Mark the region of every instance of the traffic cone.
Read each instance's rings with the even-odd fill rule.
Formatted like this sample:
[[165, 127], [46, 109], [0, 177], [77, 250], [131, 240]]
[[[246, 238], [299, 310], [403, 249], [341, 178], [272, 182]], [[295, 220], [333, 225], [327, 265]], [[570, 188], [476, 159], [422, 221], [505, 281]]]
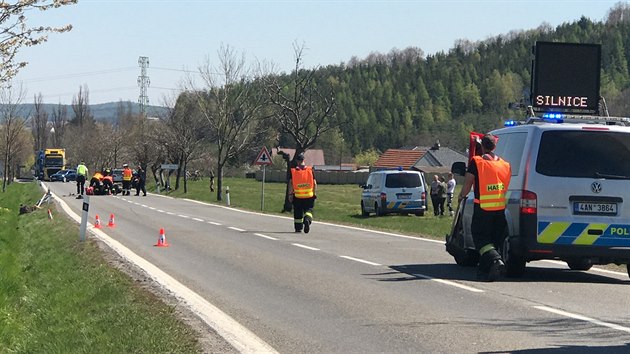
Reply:
[[53, 220], [53, 217], [50, 209], [49, 208], [47, 212], [48, 214], [48, 219]]
[[114, 215], [113, 213], [111, 214], [110, 215], [109, 221], [107, 226], [110, 227], [115, 227]]
[[102, 228], [101, 222], [100, 218], [98, 214], [95, 215], [95, 219], [94, 228], [100, 229], [101, 228]]
[[160, 228], [160, 233], [157, 244], [156, 244], [153, 246], [160, 247], [168, 247], [169, 245], [166, 240], [166, 238], [164, 228]]

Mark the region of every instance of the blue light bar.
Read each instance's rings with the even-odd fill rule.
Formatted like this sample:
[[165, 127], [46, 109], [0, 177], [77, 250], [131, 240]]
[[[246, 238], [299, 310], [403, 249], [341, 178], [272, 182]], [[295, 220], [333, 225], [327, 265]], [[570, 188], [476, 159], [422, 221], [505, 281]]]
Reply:
[[564, 114], [558, 113], [546, 113], [544, 114], [543, 114], [542, 118], [545, 122], [552, 123], [563, 123], [564, 121]]
[[508, 120], [504, 122], [504, 126], [506, 127], [510, 127], [517, 126], [518, 124], [518, 122], [514, 120]]

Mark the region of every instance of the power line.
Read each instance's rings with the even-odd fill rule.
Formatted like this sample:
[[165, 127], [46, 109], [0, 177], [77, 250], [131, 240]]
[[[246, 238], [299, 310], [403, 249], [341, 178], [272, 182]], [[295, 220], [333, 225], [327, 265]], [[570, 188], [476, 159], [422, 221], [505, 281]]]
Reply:
[[96, 71], [87, 72], [79, 73], [63, 74], [52, 76], [43, 77], [23, 80], [20, 80], [25, 83], [31, 83], [56, 80], [72, 78], [87, 76], [101, 75], [127, 71], [135, 70], [135, 67], [127, 67], [125, 68], [121, 68], [107, 69]]

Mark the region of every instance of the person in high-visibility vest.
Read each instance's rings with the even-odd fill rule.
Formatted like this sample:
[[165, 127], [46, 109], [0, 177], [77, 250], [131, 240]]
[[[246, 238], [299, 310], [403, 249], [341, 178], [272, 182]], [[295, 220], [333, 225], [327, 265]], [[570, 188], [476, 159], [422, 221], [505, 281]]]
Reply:
[[77, 175], [76, 181], [77, 185], [77, 199], [82, 199], [85, 189], [85, 183], [87, 179], [88, 169], [85, 164], [85, 162], [81, 161], [79, 165], [78, 165], [76, 169]]
[[481, 140], [482, 155], [473, 157], [468, 167], [463, 186], [457, 201], [461, 201], [469, 193], [474, 183], [474, 208], [471, 228], [474, 244], [480, 255], [478, 270], [478, 280], [493, 281], [500, 277], [504, 271], [505, 265], [496, 248], [502, 244], [507, 224], [505, 213], [505, 207], [507, 203], [507, 194], [511, 176], [511, 165], [493, 153], [496, 146], [496, 137], [490, 134], [485, 134]]
[[289, 201], [292, 202], [294, 213], [294, 228], [297, 233], [302, 232], [309, 233], [313, 219], [313, 210], [316, 197], [316, 189], [317, 185], [314, 177], [312, 168], [304, 164], [304, 153], [301, 153], [296, 156], [297, 167], [291, 169], [291, 179], [289, 182]]
[[133, 174], [132, 170], [128, 167], [128, 164], [123, 164], [122, 179], [123, 196], [124, 195], [130, 195], [131, 185]]

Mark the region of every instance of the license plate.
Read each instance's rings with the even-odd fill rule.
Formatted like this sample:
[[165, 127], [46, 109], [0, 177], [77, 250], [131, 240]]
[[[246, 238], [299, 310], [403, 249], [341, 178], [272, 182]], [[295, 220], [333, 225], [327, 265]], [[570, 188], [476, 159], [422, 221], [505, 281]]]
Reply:
[[612, 215], [617, 215], [617, 203], [607, 203], [585, 202], [575, 202], [574, 205], [574, 213], [579, 214], [589, 214]]
[[397, 195], [398, 199], [411, 199], [411, 194], [399, 194]]

